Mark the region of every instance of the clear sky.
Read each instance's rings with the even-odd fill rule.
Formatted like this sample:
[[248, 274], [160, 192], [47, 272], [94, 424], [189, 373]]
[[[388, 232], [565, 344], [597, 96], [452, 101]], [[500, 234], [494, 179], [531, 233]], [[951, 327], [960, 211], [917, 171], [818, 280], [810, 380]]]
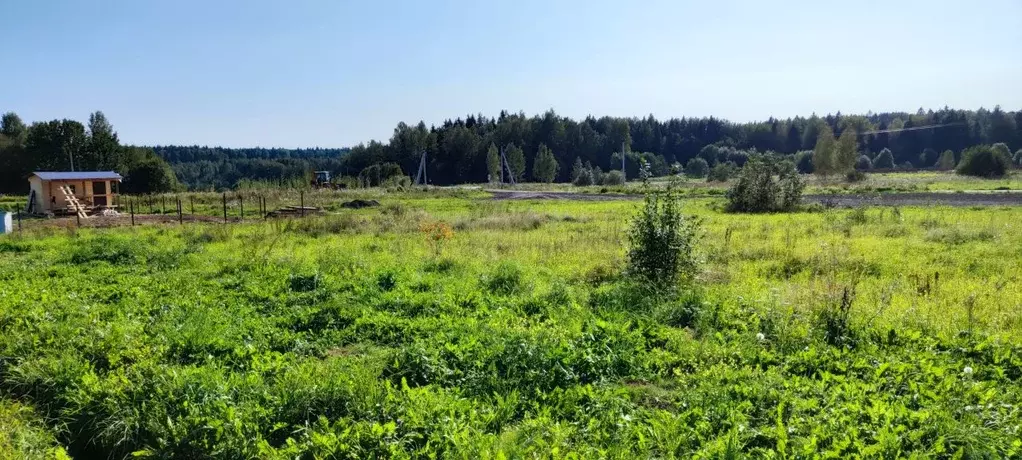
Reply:
[[325, 0], [0, 0], [0, 111], [16, 111], [26, 122], [70, 117], [84, 122], [92, 110], [104, 110], [124, 142], [140, 144], [189, 144], [230, 146], [341, 147], [372, 139], [387, 140], [398, 121], [438, 123], [474, 112], [496, 117], [501, 109], [537, 114], [551, 108], [566, 116], [717, 116], [739, 121], [833, 112], [854, 113], [925, 108], [1022, 108], [1022, 0], [763, 1], [759, 0], [640, 1], [478, 0], [454, 1]]

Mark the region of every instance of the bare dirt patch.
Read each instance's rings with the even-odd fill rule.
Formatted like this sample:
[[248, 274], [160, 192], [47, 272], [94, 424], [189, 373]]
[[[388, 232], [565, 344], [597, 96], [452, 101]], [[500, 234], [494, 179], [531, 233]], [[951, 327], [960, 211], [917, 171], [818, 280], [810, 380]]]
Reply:
[[982, 206], [1022, 206], [1022, 193], [1001, 192], [979, 193], [949, 193], [928, 192], [924, 193], [888, 193], [867, 195], [863, 194], [843, 194], [805, 195], [802, 200], [807, 203], [819, 203], [826, 206], [843, 207], [856, 207], [873, 205], [884, 206], [946, 206], [959, 207]]
[[623, 200], [630, 200], [641, 199], [643, 195], [611, 194], [598, 194], [567, 192], [541, 191], [490, 190], [486, 191], [492, 195], [492, 199], [497, 200], [546, 200], [555, 199], [581, 201], [600, 201]]

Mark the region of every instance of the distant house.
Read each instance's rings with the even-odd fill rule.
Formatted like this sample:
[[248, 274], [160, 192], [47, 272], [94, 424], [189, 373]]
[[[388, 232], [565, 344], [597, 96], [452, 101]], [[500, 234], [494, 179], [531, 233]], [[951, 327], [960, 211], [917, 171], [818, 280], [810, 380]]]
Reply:
[[118, 202], [117, 197], [122, 176], [113, 171], [82, 171], [80, 172], [35, 172], [28, 178], [31, 189], [27, 211], [35, 213], [73, 214], [80, 211], [85, 212], [101, 207], [114, 208]]

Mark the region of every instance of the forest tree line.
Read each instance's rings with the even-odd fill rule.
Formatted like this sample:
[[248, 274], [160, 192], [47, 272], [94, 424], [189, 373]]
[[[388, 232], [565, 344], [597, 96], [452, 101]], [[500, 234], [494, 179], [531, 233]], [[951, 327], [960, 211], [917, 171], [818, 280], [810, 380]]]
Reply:
[[812, 171], [811, 153], [821, 138], [850, 139], [855, 157], [866, 156], [871, 159], [891, 155], [892, 168], [936, 168], [940, 152], [951, 150], [956, 156], [973, 145], [1004, 143], [1013, 150], [1022, 148], [1022, 111], [1011, 112], [996, 108], [971, 111], [949, 109], [857, 115], [834, 114], [750, 123], [735, 123], [714, 117], [659, 120], [652, 116], [641, 118], [590, 117], [580, 120], [559, 116], [552, 110], [536, 116], [503, 112], [496, 118], [477, 115], [446, 121], [440, 126], [398, 124], [388, 142], [373, 141], [353, 147], [342, 163], [347, 171], [361, 171], [374, 165], [392, 163], [399, 165], [405, 175], [415, 176], [422, 151], [426, 152], [428, 177], [436, 184], [478, 183], [493, 179], [492, 160], [494, 150], [503, 151], [519, 180], [538, 180], [534, 172], [550, 170], [534, 166], [540, 152], [552, 152], [556, 165], [555, 181], [570, 181], [576, 160], [604, 171], [621, 168], [621, 150], [626, 152], [626, 171], [631, 179], [635, 177], [642, 157], [657, 174], [668, 171], [671, 165], [683, 165], [702, 156], [713, 166], [718, 159], [739, 164], [752, 152], [792, 155], [802, 154], [799, 168], [806, 172]]
[[934, 168], [950, 161], [940, 152], [952, 151], [956, 162], [962, 151], [974, 145], [1003, 143], [1013, 151], [1022, 148], [1022, 111], [995, 109], [899, 112], [799, 117], [740, 124], [713, 117], [659, 120], [651, 115], [643, 118], [592, 117], [576, 120], [551, 111], [533, 116], [503, 111], [495, 119], [478, 114], [447, 121], [438, 126], [398, 124], [388, 142], [372, 141], [349, 148], [282, 149], [193, 146], [124, 147], [103, 112], [92, 113], [87, 127], [74, 120], [56, 120], [25, 125], [14, 112], [4, 115], [0, 133], [0, 193], [25, 192], [25, 178], [34, 170], [68, 170], [72, 158], [77, 169], [112, 169], [126, 176], [124, 190], [141, 193], [185, 188], [198, 190], [234, 188], [244, 181], [304, 183], [314, 170], [329, 170], [336, 176], [361, 176], [366, 184], [379, 180], [382, 173], [416, 176], [422, 153], [426, 152], [426, 172], [432, 184], [479, 183], [497, 179], [502, 169], [493, 166], [502, 151], [518, 181], [572, 181], [576, 162], [602, 172], [621, 168], [621, 151], [625, 152], [627, 177], [635, 178], [642, 162], [657, 176], [702, 157], [711, 168], [720, 162], [741, 165], [750, 154], [771, 152], [791, 156], [803, 173], [815, 169], [812, 153], [819, 139], [832, 139], [846, 151], [850, 141], [857, 160], [867, 157], [875, 168]]
[[257, 181], [272, 182], [283, 181], [304, 183], [308, 179], [311, 171], [328, 170], [338, 174], [346, 173], [341, 158], [350, 150], [343, 148], [318, 148], [296, 149], [270, 148], [233, 148], [198, 146], [154, 146], [153, 151], [170, 164], [178, 180], [191, 190], [224, 189], [233, 188], [243, 181]]

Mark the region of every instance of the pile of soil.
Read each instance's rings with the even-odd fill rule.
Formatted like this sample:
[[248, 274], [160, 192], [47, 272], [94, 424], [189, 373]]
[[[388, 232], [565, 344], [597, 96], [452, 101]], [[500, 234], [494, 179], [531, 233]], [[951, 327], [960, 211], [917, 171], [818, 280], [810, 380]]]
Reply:
[[341, 204], [341, 208], [356, 209], [360, 209], [370, 207], [375, 207], [380, 206], [379, 202], [375, 200], [365, 200], [358, 199], [346, 202]]

